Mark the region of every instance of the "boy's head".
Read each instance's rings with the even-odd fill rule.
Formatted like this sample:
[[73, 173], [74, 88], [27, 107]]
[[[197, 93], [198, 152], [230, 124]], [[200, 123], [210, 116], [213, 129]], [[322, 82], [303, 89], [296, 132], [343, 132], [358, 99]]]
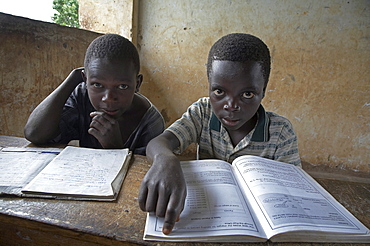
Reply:
[[122, 62], [127, 63], [132, 62], [134, 66], [136, 73], [138, 74], [140, 70], [140, 62], [138, 53], [136, 47], [129, 40], [122, 36], [115, 34], [107, 34], [99, 37], [92, 41], [87, 49], [85, 56], [84, 65], [85, 69], [89, 68], [91, 61], [97, 58], [104, 58], [112, 62]]
[[132, 103], [136, 91], [137, 93], [142, 82], [142, 75], [139, 74], [140, 66], [139, 56], [135, 46], [127, 39], [116, 34], [107, 34], [94, 39], [86, 51], [83, 75], [86, 85], [90, 101], [95, 110], [105, 113], [117, 119], [124, 116], [126, 112], [130, 113], [134, 109]]
[[257, 112], [265, 93], [270, 71], [270, 57], [268, 48], [260, 39], [248, 34], [235, 33], [224, 36], [215, 43], [210, 50], [208, 58], [207, 68], [207, 72], [209, 83], [209, 96], [213, 112], [230, 134], [232, 141], [236, 144], [248, 133], [253, 129], [257, 120]]
[[212, 72], [212, 64], [214, 60], [231, 61], [242, 62], [252, 61], [256, 62], [260, 64], [265, 81], [265, 85], [266, 87], [269, 79], [271, 66], [271, 62], [270, 53], [268, 48], [264, 42], [260, 39], [252, 35], [243, 33], [233, 33], [224, 36], [214, 43], [209, 52], [207, 66], [207, 72], [208, 78]]

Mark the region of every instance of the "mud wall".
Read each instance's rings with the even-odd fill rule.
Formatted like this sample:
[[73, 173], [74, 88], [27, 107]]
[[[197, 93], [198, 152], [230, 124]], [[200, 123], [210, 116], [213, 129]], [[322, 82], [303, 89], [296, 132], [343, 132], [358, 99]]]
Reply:
[[[279, 1], [259, 0], [236, 0], [232, 1], [218, 0], [174, 0], [170, 1], [154, 0], [139, 1], [135, 0], [119, 0], [117, 7], [113, 7], [104, 0], [80, 0], [80, 6], [89, 6], [90, 19], [96, 21], [95, 26], [109, 22], [110, 30], [92, 29], [122, 34], [122, 28], [127, 28], [127, 22], [116, 16], [128, 10], [127, 17], [132, 20], [130, 34], [140, 53], [144, 80], [141, 90], [162, 112], [168, 125], [181, 116], [188, 106], [200, 97], [208, 95], [208, 84], [206, 74], [206, 59], [210, 46], [222, 36], [232, 32], [244, 32], [253, 34], [263, 39], [270, 48], [272, 57], [272, 73], [263, 104], [267, 110], [274, 111], [291, 119], [298, 136], [301, 159], [311, 163], [370, 171], [370, 68], [370, 21], [369, 0], [345, 1], [283, 0]], [[73, 68], [82, 64], [84, 50], [90, 41], [98, 34], [25, 19], [19, 20], [6, 15], [0, 15], [0, 23], [1, 95], [0, 133], [7, 135], [21, 135], [26, 116]], [[104, 8], [109, 9], [109, 16]]]
[[101, 33], [114, 33], [119, 34], [131, 40], [132, 40], [132, 26], [134, 15], [134, 4], [138, 5], [138, 2], [133, 0], [79, 0], [79, 20], [81, 27], [85, 29], [90, 30]]
[[298, 136], [301, 159], [316, 164], [324, 164], [355, 169], [370, 170], [370, 41], [370, 20], [369, 1], [323, 1], [287, 0], [283, 1], [239, 0], [230, 1], [218, 0], [164, 1], [160, 0], [140, 1], [138, 25], [138, 45], [142, 59], [142, 70], [144, 77], [143, 92], [159, 107], [169, 124], [179, 117], [189, 105], [200, 97], [209, 95], [205, 66], [208, 52], [212, 44], [223, 35], [234, 32], [244, 32], [253, 34], [264, 40], [271, 50], [272, 58], [272, 73], [263, 104], [268, 110], [276, 112], [289, 118], [293, 124]]
[[83, 66], [83, 60], [86, 49], [90, 42], [100, 34], [88, 31], [71, 28], [58, 25], [0, 13], [0, 84], [1, 88], [0, 93], [0, 135], [18, 136], [23, 137], [23, 128], [32, 110], [52, 91], [60, 84], [73, 68]]

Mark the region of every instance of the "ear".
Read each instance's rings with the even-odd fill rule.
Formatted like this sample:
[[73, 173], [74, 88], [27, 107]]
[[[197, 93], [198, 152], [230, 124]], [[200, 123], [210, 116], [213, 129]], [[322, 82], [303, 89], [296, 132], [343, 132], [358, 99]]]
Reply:
[[143, 81], [143, 76], [144, 75], [141, 74], [137, 75], [136, 86], [135, 92], [137, 92], [135, 93], [139, 92], [139, 89]]
[[266, 85], [263, 89], [263, 91], [262, 100], [265, 96], [266, 88]]
[[85, 73], [85, 71], [83, 68], [81, 71], [82, 78], [84, 82], [87, 82], [87, 77]]

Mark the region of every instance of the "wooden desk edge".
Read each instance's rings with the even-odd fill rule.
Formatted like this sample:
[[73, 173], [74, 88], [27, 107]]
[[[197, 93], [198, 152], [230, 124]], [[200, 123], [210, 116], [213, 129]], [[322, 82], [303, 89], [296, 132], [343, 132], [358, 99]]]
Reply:
[[[137, 242], [129, 241], [118, 241], [123, 239], [110, 238], [105, 235], [93, 234], [80, 231], [58, 225], [46, 223], [29, 219], [0, 213], [0, 224], [2, 229], [0, 231], [0, 238], [4, 238], [11, 231], [17, 235], [19, 239], [15, 238], [11, 239], [7, 245], [15, 245], [16, 240], [25, 243], [32, 239], [28, 235], [32, 235], [39, 238], [40, 245], [47, 245], [51, 243], [47, 238], [50, 233], [61, 242], [75, 245], [75, 243], [83, 241], [84, 245], [95, 245], [95, 243], [103, 245], [147, 245], [166, 244], [170, 245], [172, 243], [164, 242], [155, 242], [143, 241], [140, 237]], [[0, 146], [6, 147], [10, 145], [14, 147], [22, 147], [30, 144], [31, 143], [22, 138], [9, 137], [5, 136], [0, 136]], [[332, 178], [332, 174], [330, 173], [326, 175], [320, 172], [320, 168], [314, 167], [308, 171], [315, 178], [324, 179], [328, 179]], [[364, 180], [368, 185], [369, 179], [361, 177], [357, 179], [347, 180], [343, 180], [343, 176], [334, 175], [334, 179], [338, 179], [347, 182], [357, 182], [362, 183]], [[130, 167], [135, 159], [147, 160], [145, 156], [134, 155], [130, 163]], [[1, 241], [2, 245], [6, 241]], [[315, 244], [306, 244], [309, 245], [317, 245]], [[179, 243], [184, 245], [187, 243]], [[198, 244], [190, 244], [194, 246]], [[288, 244], [284, 243], [284, 245], [290, 245]]]

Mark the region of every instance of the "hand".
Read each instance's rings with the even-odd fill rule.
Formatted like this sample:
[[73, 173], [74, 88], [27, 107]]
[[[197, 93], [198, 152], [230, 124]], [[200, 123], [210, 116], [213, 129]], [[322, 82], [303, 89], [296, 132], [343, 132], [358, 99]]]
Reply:
[[117, 120], [102, 112], [96, 112], [89, 113], [92, 119], [88, 133], [94, 136], [99, 142], [103, 148], [123, 148], [124, 144], [122, 138], [120, 129], [119, 124]]
[[164, 217], [164, 222], [162, 231], [165, 235], [170, 234], [176, 222], [179, 221], [180, 215], [184, 207], [186, 195], [186, 185], [182, 170], [178, 158], [175, 156], [167, 156], [163, 157], [159, 157], [154, 159], [152, 166], [147, 173], [144, 178], [141, 185], [139, 195], [139, 205], [142, 210], [148, 212], [155, 212], [156, 216], [160, 217]]
[[80, 67], [72, 70], [66, 79], [68, 82], [69, 80], [71, 84], [72, 83], [76, 86], [80, 83], [85, 80], [84, 75], [84, 67]]

